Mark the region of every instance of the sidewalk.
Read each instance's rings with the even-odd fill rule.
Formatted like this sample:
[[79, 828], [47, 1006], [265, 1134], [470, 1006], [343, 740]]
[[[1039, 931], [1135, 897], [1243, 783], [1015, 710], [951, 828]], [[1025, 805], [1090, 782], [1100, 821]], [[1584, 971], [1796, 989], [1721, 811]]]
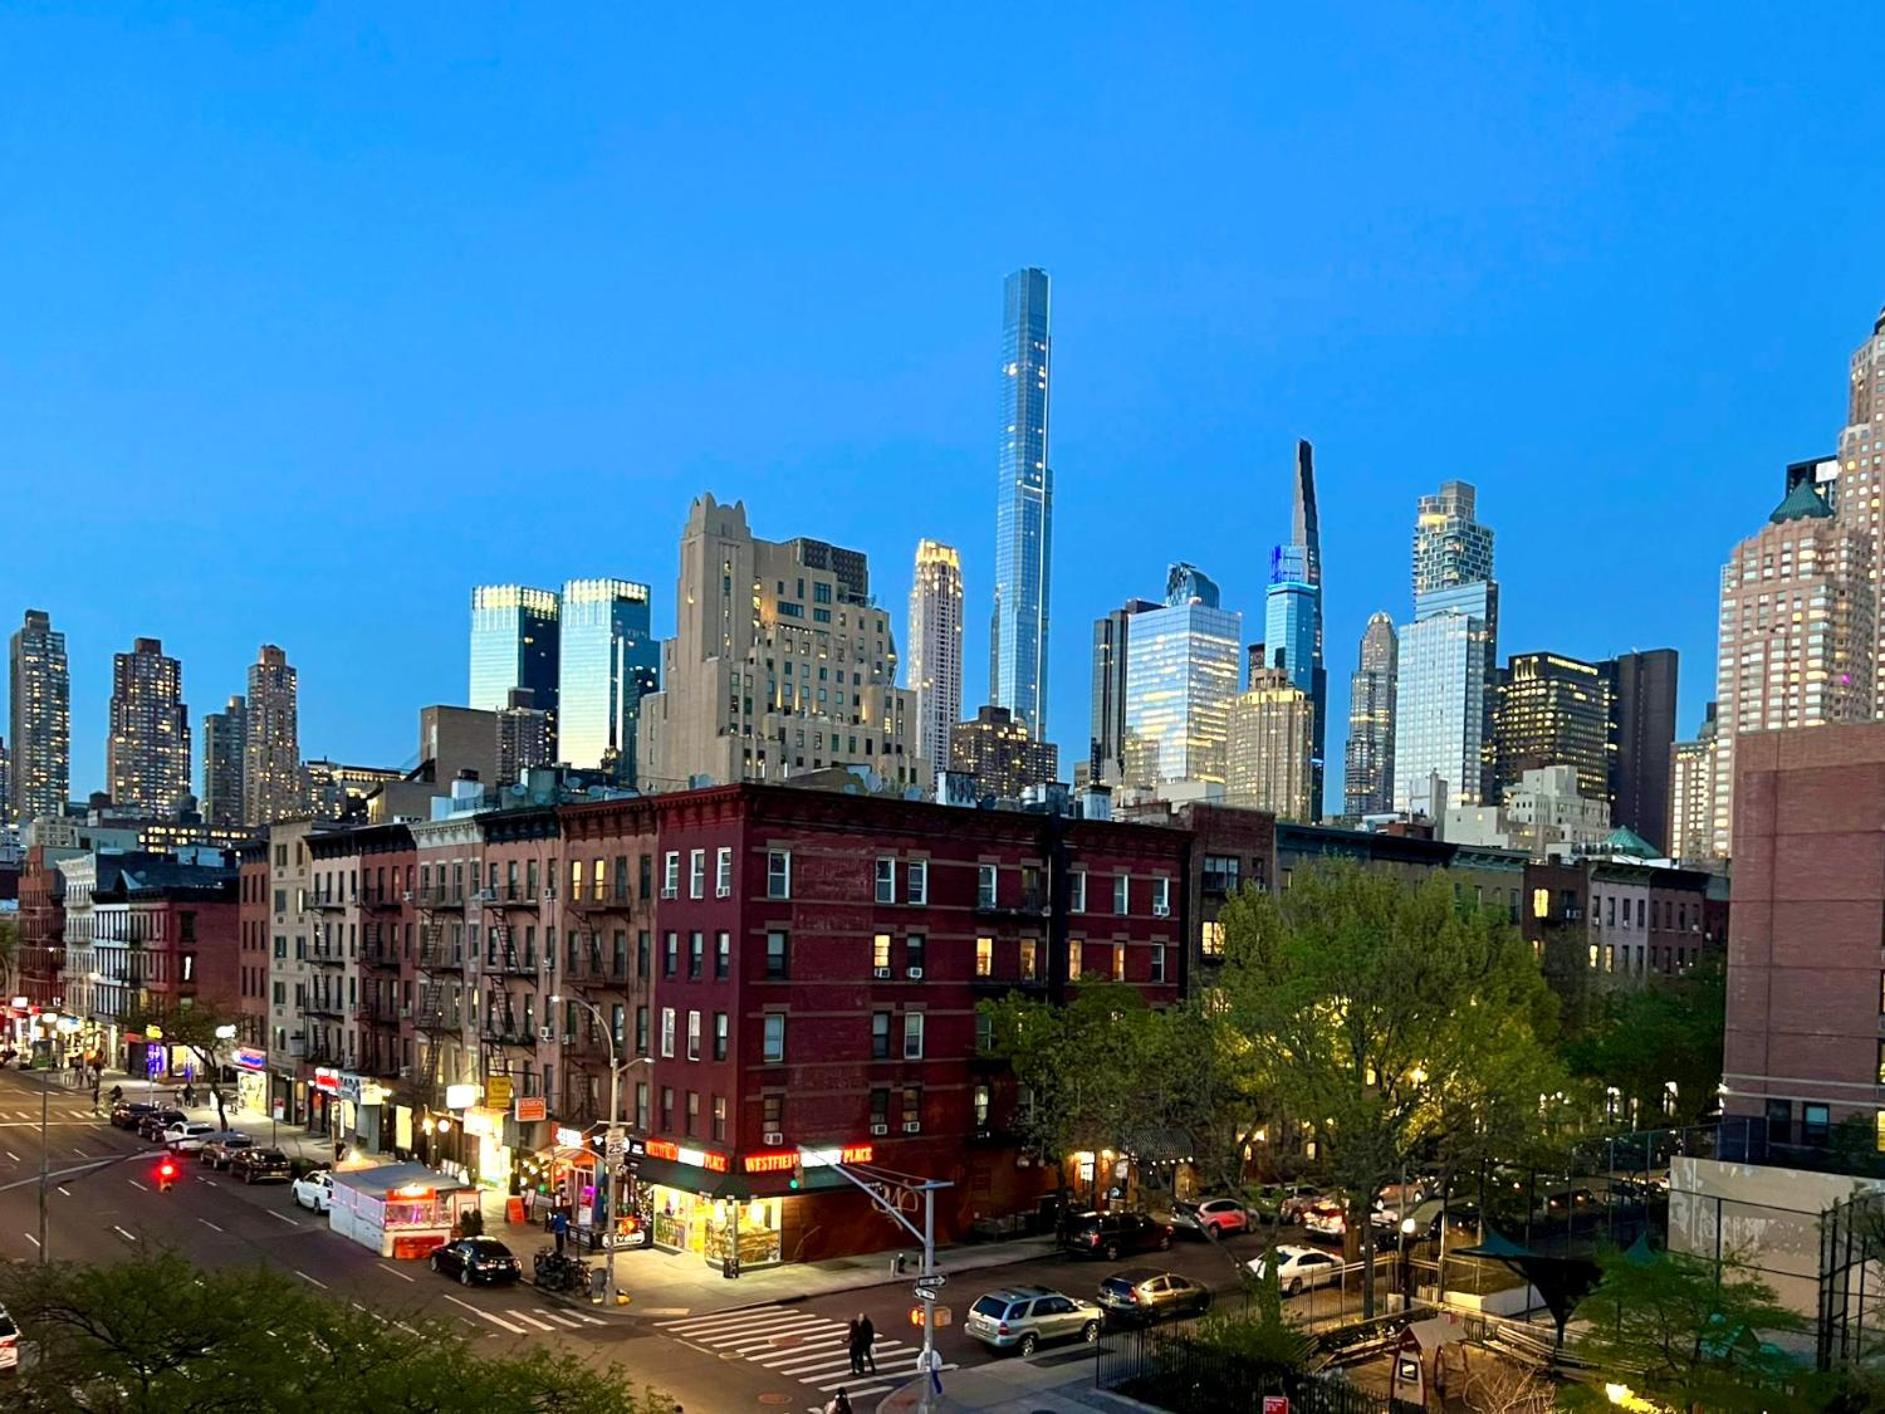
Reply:
[[[929, 1405], [934, 1414], [956, 1414], [960, 1411], [982, 1411], [986, 1414], [1090, 1414], [1096, 1410], [1120, 1414], [1151, 1409], [1141, 1402], [1094, 1388], [1094, 1362], [1090, 1352], [1083, 1351], [1077, 1359], [1054, 1358], [1052, 1364], [1017, 1360], [1002, 1360], [942, 1374], [943, 1394]], [[910, 1414], [921, 1407], [921, 1381], [913, 1381], [883, 1398], [877, 1414]]]

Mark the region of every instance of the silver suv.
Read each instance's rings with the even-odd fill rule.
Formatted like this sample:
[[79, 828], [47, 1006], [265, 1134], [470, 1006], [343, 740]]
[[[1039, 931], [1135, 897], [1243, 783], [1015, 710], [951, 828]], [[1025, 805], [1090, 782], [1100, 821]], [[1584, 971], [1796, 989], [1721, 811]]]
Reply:
[[1104, 1313], [1097, 1304], [1042, 1287], [1024, 1286], [993, 1291], [980, 1297], [971, 1307], [966, 1322], [967, 1335], [998, 1351], [1017, 1350], [1025, 1357], [1032, 1355], [1040, 1343], [1077, 1338], [1089, 1344], [1098, 1338]]

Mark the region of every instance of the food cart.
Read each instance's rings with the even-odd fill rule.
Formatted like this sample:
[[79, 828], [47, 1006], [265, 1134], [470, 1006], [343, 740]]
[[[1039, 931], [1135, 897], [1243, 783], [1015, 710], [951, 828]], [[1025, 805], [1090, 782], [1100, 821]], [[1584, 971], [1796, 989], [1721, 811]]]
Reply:
[[420, 1259], [451, 1239], [464, 1214], [479, 1208], [479, 1190], [473, 1185], [415, 1162], [334, 1171], [329, 1220], [330, 1229], [357, 1242], [386, 1258]]

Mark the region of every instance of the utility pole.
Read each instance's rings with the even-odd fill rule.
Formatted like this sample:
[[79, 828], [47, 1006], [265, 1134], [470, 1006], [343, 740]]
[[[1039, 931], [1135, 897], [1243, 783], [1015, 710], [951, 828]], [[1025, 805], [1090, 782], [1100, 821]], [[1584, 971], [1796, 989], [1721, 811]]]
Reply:
[[[622, 1075], [631, 1065], [652, 1064], [652, 1057], [639, 1057], [624, 1063], [619, 1059], [613, 1030], [599, 1008], [583, 998], [568, 998], [591, 1014], [602, 1031], [608, 1046], [610, 1078], [609, 1123], [605, 1143], [606, 1186], [608, 1223], [602, 1235], [606, 1245], [605, 1270], [605, 1306], [614, 1309], [617, 1293], [617, 1260], [621, 1188], [620, 1171], [625, 1155], [620, 1106]], [[553, 995], [548, 999], [553, 1006], [565, 1000], [561, 995]]]
[[41, 1152], [38, 1192], [38, 1261], [42, 1266], [47, 1262], [49, 1155], [48, 1120], [50, 1067], [45, 1065], [41, 1070], [42, 1109], [40, 1126]]

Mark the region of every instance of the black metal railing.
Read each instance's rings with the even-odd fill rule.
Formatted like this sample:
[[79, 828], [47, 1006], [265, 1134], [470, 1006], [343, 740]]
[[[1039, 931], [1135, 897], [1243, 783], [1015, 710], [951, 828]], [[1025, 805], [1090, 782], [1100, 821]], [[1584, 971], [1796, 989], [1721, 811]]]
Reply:
[[1265, 1396], [1286, 1396], [1293, 1414], [1387, 1414], [1389, 1403], [1336, 1375], [1278, 1371], [1175, 1330], [1144, 1328], [1106, 1332], [1096, 1346], [1095, 1385], [1175, 1414], [1263, 1414]]

